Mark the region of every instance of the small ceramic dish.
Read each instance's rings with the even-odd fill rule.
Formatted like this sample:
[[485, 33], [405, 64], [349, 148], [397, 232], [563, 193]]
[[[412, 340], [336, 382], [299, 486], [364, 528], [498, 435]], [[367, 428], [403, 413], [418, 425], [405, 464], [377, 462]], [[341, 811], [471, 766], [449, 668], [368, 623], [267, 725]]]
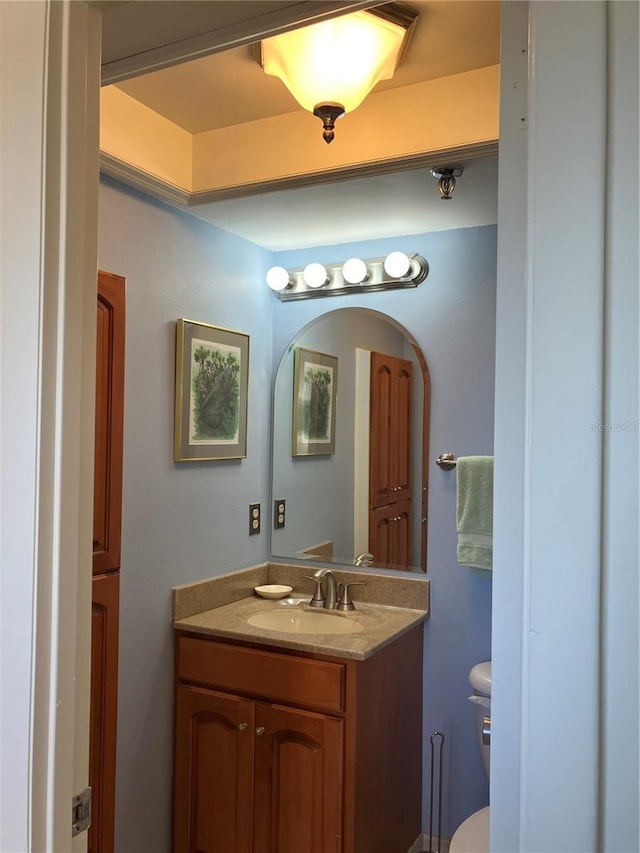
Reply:
[[268, 585], [256, 586], [254, 589], [255, 593], [259, 596], [266, 599], [280, 599], [285, 597], [291, 593], [293, 588], [287, 585], [273, 584], [266, 584]]

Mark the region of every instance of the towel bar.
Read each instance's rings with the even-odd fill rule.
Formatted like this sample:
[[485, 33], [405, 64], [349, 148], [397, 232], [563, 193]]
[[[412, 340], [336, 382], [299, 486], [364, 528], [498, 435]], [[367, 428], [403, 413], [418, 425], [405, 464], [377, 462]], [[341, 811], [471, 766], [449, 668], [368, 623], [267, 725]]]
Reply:
[[456, 458], [454, 454], [450, 452], [446, 452], [439, 455], [436, 460], [436, 464], [441, 468], [446, 471], [453, 470], [456, 466]]

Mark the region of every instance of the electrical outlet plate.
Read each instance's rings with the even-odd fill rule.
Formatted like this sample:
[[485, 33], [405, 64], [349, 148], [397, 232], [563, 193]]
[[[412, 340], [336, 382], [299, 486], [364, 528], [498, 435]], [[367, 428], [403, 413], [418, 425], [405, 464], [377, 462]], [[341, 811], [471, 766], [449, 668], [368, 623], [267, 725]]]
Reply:
[[281, 529], [285, 527], [285, 513], [286, 509], [285, 500], [281, 499], [274, 501], [274, 529]]
[[260, 503], [252, 503], [250, 506], [250, 514], [249, 535], [260, 534], [261, 512]]

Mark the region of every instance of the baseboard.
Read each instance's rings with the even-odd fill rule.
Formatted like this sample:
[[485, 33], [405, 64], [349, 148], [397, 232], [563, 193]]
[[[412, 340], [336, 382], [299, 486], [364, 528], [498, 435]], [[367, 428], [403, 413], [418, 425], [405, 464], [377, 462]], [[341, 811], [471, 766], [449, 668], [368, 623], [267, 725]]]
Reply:
[[430, 845], [430, 838], [429, 833], [421, 833], [411, 847], [407, 853], [448, 853], [449, 850], [450, 840], [445, 838], [439, 838], [434, 835], [431, 840], [431, 848]]

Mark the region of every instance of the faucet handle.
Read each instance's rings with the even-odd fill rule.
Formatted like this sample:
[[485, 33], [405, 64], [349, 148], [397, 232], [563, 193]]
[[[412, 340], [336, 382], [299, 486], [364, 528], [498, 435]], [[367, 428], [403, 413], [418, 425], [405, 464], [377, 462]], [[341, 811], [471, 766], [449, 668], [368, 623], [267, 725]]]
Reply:
[[316, 584], [314, 592], [310, 602], [310, 606], [315, 607], [323, 607], [325, 601], [322, 587], [323, 581], [323, 577], [309, 576], [303, 576], [311, 580]]
[[363, 582], [348, 582], [341, 585], [339, 600], [336, 606], [337, 610], [346, 611], [350, 611], [356, 609], [349, 592], [349, 587], [356, 585], [367, 585]]

